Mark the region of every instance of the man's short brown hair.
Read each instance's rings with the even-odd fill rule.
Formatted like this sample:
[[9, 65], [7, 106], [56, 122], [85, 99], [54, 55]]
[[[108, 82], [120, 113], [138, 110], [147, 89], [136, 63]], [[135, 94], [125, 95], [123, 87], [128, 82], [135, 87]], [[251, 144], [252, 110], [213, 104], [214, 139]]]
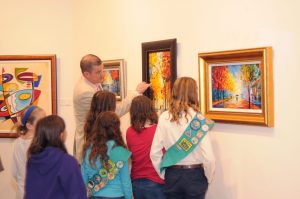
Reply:
[[92, 54], [88, 54], [84, 56], [81, 60], [80, 65], [82, 73], [85, 72], [91, 72], [93, 67], [94, 66], [98, 66], [102, 64], [102, 63], [101, 59], [97, 56]]

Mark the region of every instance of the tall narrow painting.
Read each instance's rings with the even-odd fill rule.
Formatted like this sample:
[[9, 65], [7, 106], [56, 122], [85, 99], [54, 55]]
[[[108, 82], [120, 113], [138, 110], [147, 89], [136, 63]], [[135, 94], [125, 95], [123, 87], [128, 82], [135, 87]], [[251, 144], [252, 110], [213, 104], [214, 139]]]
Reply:
[[109, 60], [103, 61], [104, 68], [103, 73], [103, 77], [102, 86], [103, 90], [109, 91], [115, 93], [117, 101], [118, 100], [122, 100], [126, 95], [126, 88], [125, 61], [122, 59], [117, 59], [115, 60]]
[[199, 68], [200, 74], [199, 76], [201, 100], [201, 111], [213, 119], [226, 122], [245, 123], [263, 125], [272, 127], [274, 124], [273, 117], [273, 97], [272, 62], [272, 51], [271, 47], [267, 47], [261, 48], [219, 52], [211, 53], [199, 53]]
[[32, 56], [12, 55], [0, 55], [0, 62], [1, 75], [0, 82], [0, 137], [17, 137], [17, 133], [11, 129], [18, 123], [23, 112], [27, 108], [32, 105], [38, 106], [45, 110], [47, 114], [56, 114], [56, 59], [55, 55]]
[[168, 40], [164, 40], [151, 42], [142, 43], [143, 75], [143, 80], [151, 84], [150, 88], [144, 94], [151, 98], [154, 106], [157, 111], [163, 111], [169, 109], [169, 102], [171, 94], [171, 90], [174, 82], [177, 76], [176, 63], [176, 39], [172, 39]]

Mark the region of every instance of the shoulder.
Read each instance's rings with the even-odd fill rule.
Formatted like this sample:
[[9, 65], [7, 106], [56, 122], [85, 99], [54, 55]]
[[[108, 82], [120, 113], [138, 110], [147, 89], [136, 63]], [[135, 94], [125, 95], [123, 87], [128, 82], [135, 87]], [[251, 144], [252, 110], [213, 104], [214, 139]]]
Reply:
[[75, 168], [79, 168], [79, 165], [76, 159], [72, 156], [66, 153], [62, 152], [63, 153], [64, 153], [62, 157], [62, 164], [64, 168], [65, 169], [69, 170], [73, 168], [73, 169]]
[[94, 91], [95, 89], [82, 78], [84, 77], [81, 77], [76, 84], [74, 88], [74, 97], [81, 95], [83, 95], [89, 93], [94, 93]]
[[132, 126], [131, 126], [127, 129], [126, 134], [126, 136], [131, 136], [135, 134], [136, 132]]
[[162, 113], [159, 117], [159, 122], [163, 122], [167, 120], [170, 120], [172, 116], [171, 115], [169, 111], [166, 111]]

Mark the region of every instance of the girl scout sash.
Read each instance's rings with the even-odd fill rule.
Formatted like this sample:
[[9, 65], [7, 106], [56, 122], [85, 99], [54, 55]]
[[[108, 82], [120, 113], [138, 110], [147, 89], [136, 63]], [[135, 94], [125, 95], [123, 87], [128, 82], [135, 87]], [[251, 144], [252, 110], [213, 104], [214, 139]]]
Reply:
[[203, 139], [206, 135], [209, 129], [210, 130], [214, 125], [214, 121], [204, 117], [204, 116], [199, 113], [196, 113], [195, 117], [192, 119], [190, 123], [176, 143], [169, 148], [164, 155], [163, 158], [162, 162], [160, 166], [160, 172], [161, 172], [167, 167], [174, 165], [184, 158], [190, 153], [194, 150], [194, 149]]
[[131, 155], [131, 152], [124, 148], [120, 146], [115, 146], [111, 151], [109, 157], [108, 164], [107, 168], [101, 167], [99, 171], [90, 178], [87, 185], [87, 189], [88, 197], [92, 196], [94, 193], [100, 191], [100, 189], [104, 187], [110, 180], [111, 182], [123, 167], [126, 162], [127, 162]]

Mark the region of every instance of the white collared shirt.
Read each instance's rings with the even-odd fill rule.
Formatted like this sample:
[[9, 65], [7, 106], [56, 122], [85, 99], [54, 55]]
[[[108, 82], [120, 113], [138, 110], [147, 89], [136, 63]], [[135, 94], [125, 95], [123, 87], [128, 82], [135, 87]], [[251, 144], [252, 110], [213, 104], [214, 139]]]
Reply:
[[[168, 111], [164, 112], [160, 117], [153, 141], [150, 153], [150, 156], [155, 169], [160, 176], [164, 179], [164, 172], [160, 174], [160, 165], [163, 157], [162, 148], [164, 148], [167, 150], [174, 144], [175, 144], [185, 130], [196, 113], [193, 109], [189, 108], [188, 111], [189, 114], [187, 114], [188, 122], [183, 113], [183, 117], [179, 119], [179, 124], [176, 122], [171, 122], [171, 116]], [[212, 180], [215, 169], [215, 158], [213, 152], [209, 135], [209, 131], [205, 137], [188, 156], [181, 160], [175, 165], [184, 165], [203, 164], [206, 176], [209, 184]]]

